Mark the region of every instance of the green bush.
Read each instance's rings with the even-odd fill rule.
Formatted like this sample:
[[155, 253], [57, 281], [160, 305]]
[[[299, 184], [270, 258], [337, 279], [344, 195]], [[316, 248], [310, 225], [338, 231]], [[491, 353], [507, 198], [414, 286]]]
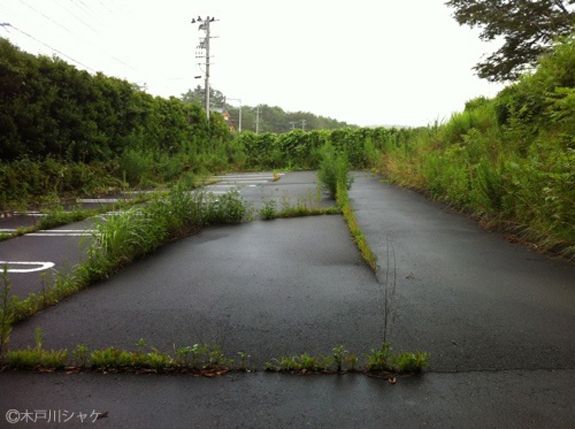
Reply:
[[426, 191], [433, 196], [480, 217], [488, 224], [500, 226], [509, 229], [524, 239], [535, 242], [540, 249], [556, 251], [570, 258], [575, 256], [575, 150], [575, 37], [570, 37], [560, 42], [550, 54], [544, 57], [535, 72], [524, 76], [517, 82], [504, 89], [493, 101], [482, 98], [469, 101], [464, 112], [455, 115], [443, 126], [410, 131], [411, 136], [396, 143], [389, 142], [385, 146], [378, 168], [392, 181]]
[[321, 159], [317, 175], [322, 186], [329, 194], [332, 199], [336, 199], [338, 184], [342, 183], [347, 190], [351, 185], [352, 180], [348, 173], [349, 173], [349, 166], [347, 158], [344, 153], [337, 153], [334, 147], [327, 143], [321, 150]]

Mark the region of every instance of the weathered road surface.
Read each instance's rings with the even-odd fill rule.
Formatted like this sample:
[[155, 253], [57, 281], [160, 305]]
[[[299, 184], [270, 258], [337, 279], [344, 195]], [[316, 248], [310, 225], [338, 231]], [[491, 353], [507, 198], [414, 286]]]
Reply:
[[381, 264], [379, 279], [385, 281], [385, 271], [397, 273], [396, 295], [391, 307], [396, 320], [392, 328], [391, 342], [398, 348], [427, 350], [432, 356], [432, 369], [442, 371], [495, 370], [575, 369], [575, 265], [538, 254], [523, 246], [505, 241], [501, 235], [482, 230], [475, 221], [454, 213], [414, 192], [380, 182], [377, 178], [363, 174], [356, 177], [350, 196], [358, 221]]
[[[24, 298], [31, 292], [40, 293], [47, 282], [41, 278], [50, 279], [55, 272], [65, 274], [86, 257], [86, 251], [91, 243], [93, 230], [97, 222], [102, 222], [108, 214], [103, 214], [89, 219], [55, 228], [48, 231], [39, 231], [5, 241], [0, 241], [0, 265], [7, 261], [9, 270], [32, 270], [27, 273], [9, 273], [12, 284], [12, 294]], [[302, 172], [280, 176], [280, 181], [275, 182], [273, 173], [252, 173], [235, 174], [222, 177], [219, 183], [205, 187], [203, 191], [217, 195], [237, 189], [247, 201], [257, 209], [266, 201], [275, 200], [279, 209], [284, 204], [295, 204], [303, 202], [309, 205], [324, 205], [329, 203], [312, 191], [316, 189], [314, 173]], [[34, 225], [42, 217], [38, 212], [23, 213], [0, 219], [0, 232], [12, 232], [19, 227]], [[78, 200], [78, 204], [85, 208], [107, 207], [119, 198], [87, 199]], [[53, 264], [51, 268], [39, 271], [33, 271], [39, 266], [35, 261]]]
[[[218, 342], [229, 354], [244, 350], [252, 355], [252, 365], [288, 353], [326, 353], [338, 343], [359, 354], [381, 344], [386, 292], [391, 313], [390, 337], [396, 349], [430, 351], [432, 368], [422, 377], [403, 378], [393, 387], [384, 381], [358, 376], [287, 376], [264, 374], [233, 375], [210, 380], [185, 376], [82, 375], [0, 373], [0, 387], [10, 395], [0, 395], [0, 422], [7, 409], [58, 409], [109, 412], [97, 425], [112, 427], [361, 427], [575, 427], [575, 347], [572, 334], [575, 330], [575, 267], [564, 262], [551, 260], [480, 229], [473, 221], [452, 213], [414, 193], [383, 184], [366, 175], [357, 175], [350, 194], [359, 222], [380, 259], [379, 282], [360, 259], [342, 219], [337, 216], [259, 222], [209, 230], [167, 246], [108, 280], [76, 295], [15, 327], [10, 345], [20, 348], [32, 344], [34, 327], [42, 327], [45, 333], [44, 347], [69, 347], [82, 343], [95, 347], [119, 346], [131, 349], [140, 337], [163, 350], [199, 342]], [[313, 175], [303, 173], [264, 188], [244, 186], [250, 200], [260, 204], [264, 198], [297, 200], [314, 188]]]

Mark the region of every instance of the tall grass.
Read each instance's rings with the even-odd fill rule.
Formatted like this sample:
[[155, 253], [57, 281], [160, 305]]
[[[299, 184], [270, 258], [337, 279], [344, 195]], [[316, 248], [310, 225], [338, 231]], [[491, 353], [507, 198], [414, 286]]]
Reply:
[[393, 182], [425, 191], [433, 197], [478, 217], [484, 224], [513, 232], [518, 238], [532, 243], [539, 249], [561, 254], [572, 260], [575, 256], [575, 130], [575, 37], [571, 37], [558, 44], [553, 52], [542, 60], [536, 72], [507, 87], [495, 99], [478, 98], [467, 103], [465, 111], [455, 115], [445, 124], [414, 131], [408, 140], [397, 144], [386, 144], [377, 168]]
[[377, 270], [377, 260], [357, 222], [354, 212], [349, 200], [348, 191], [350, 188], [353, 180], [349, 173], [349, 164], [345, 153], [338, 153], [331, 144], [326, 144], [321, 151], [322, 158], [320, 162], [320, 167], [317, 174], [320, 183], [323, 188], [329, 192], [331, 197], [335, 199], [343, 215], [355, 243], [360, 251], [363, 258], [374, 272]]
[[127, 264], [150, 253], [170, 241], [184, 237], [210, 225], [240, 223], [247, 215], [247, 206], [236, 190], [218, 197], [200, 192], [189, 192], [178, 186], [166, 194], [158, 195], [145, 205], [140, 207], [134, 207], [111, 217], [96, 226], [95, 240], [89, 250], [87, 260], [76, 267], [68, 276], [56, 276], [53, 284], [40, 294], [31, 294], [24, 299], [12, 298], [11, 309], [14, 321], [22, 320], [95, 282], [106, 278]]

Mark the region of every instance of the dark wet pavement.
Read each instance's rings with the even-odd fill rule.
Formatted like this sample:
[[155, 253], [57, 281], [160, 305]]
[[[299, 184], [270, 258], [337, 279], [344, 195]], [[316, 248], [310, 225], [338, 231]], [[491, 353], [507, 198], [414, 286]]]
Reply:
[[[119, 346], [133, 349], [138, 338], [169, 352], [173, 346], [215, 341], [230, 353], [248, 351], [254, 366], [283, 353], [326, 353], [338, 343], [359, 354], [381, 344], [387, 291], [390, 320], [390, 338], [396, 350], [424, 350], [431, 354], [431, 369], [421, 377], [400, 378], [396, 385], [363, 376], [290, 376], [260, 373], [208, 379], [185, 376], [167, 376], [82, 374], [78, 375], [8, 373], [0, 374], [1, 389], [12, 393], [0, 396], [0, 419], [9, 408], [58, 408], [107, 411], [109, 416], [96, 423], [108, 427], [448, 427], [575, 427], [575, 366], [575, 266], [543, 256], [481, 229], [475, 222], [413, 192], [384, 184], [369, 175], [357, 174], [350, 195], [359, 223], [380, 261], [377, 279], [361, 260], [341, 216], [279, 220], [204, 230], [199, 235], [167, 245], [155, 254], [126, 268], [108, 281], [84, 291], [16, 326], [11, 339], [15, 348], [32, 344], [34, 327], [45, 329], [44, 347], [72, 347], [80, 342], [94, 347]], [[264, 190], [277, 199], [290, 185], [300, 190], [297, 199], [312, 190], [312, 172], [293, 176], [294, 184], [247, 186], [241, 193], [261, 203]]]

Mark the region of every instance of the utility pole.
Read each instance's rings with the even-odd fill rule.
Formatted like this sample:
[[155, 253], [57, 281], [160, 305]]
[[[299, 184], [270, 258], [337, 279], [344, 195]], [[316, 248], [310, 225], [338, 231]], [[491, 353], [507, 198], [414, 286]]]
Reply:
[[291, 131], [295, 130], [296, 121], [290, 121], [289, 123], [290, 123], [291, 128], [290, 132]]
[[260, 113], [260, 106], [258, 105], [256, 109], [256, 127], [255, 131], [257, 135], [259, 133], [259, 129]]
[[228, 100], [234, 101], [238, 101], [239, 103], [239, 111], [238, 128], [238, 132], [240, 132], [241, 134], [242, 128], [242, 100], [240, 99], [229, 98]]
[[210, 31], [210, 24], [217, 20], [213, 17], [208, 16], [203, 20], [199, 15], [196, 19], [192, 19], [191, 24], [199, 23], [199, 30], [205, 32], [205, 37], [200, 40], [200, 44], [196, 47], [200, 50], [206, 51], [204, 56], [200, 53], [196, 53], [196, 58], [205, 58], [205, 109], [208, 122], [210, 118], [210, 86], [209, 82], [210, 74], [210, 41], [212, 37]]
[[301, 122], [302, 126], [302, 130], [305, 131], [306, 120], [304, 119], [302, 119]]

